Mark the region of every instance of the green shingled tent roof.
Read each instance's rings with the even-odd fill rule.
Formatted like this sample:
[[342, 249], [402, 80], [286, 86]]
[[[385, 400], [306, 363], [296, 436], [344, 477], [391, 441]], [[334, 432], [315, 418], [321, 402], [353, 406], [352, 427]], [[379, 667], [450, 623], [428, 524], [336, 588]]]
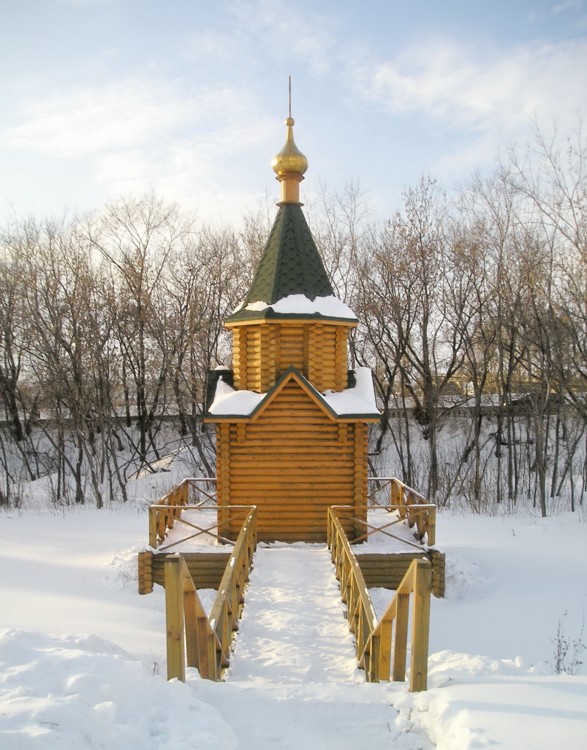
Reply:
[[290, 295], [301, 294], [313, 301], [316, 297], [334, 296], [333, 290], [300, 204], [283, 202], [280, 206], [260, 263], [250, 288], [239, 311], [232, 314], [226, 321], [230, 322], [260, 316], [259, 312], [253, 313], [244, 309], [248, 304], [261, 301], [271, 305]]

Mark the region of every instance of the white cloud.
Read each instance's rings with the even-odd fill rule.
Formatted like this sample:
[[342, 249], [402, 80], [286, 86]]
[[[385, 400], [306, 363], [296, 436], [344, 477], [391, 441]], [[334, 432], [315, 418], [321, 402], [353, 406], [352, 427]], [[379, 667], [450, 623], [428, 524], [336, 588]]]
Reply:
[[583, 40], [556, 45], [521, 47], [488, 62], [479, 60], [473, 50], [446, 41], [408, 49], [393, 60], [357, 66], [353, 74], [356, 93], [372, 102], [379, 102], [392, 111], [400, 113], [417, 112], [449, 126], [483, 132], [498, 128], [503, 133], [514, 133], [521, 127], [526, 127], [533, 118], [553, 118], [568, 121], [576, 117], [587, 89], [587, 41]]
[[259, 44], [271, 49], [273, 58], [278, 59], [283, 56], [291, 61], [296, 59], [307, 64], [311, 72], [317, 75], [323, 75], [331, 71], [335, 61], [333, 52], [336, 47], [336, 40], [330, 29], [336, 24], [336, 17], [323, 15], [316, 12], [298, 11], [295, 5], [285, 0], [239, 0], [234, 6], [240, 26], [255, 36]]
[[571, 10], [580, 10], [583, 8], [584, 4], [583, 0], [562, 0], [564, 1], [557, 4], [552, 7], [550, 12], [555, 15], [557, 14], [564, 13]]
[[110, 149], [142, 145], [170, 126], [177, 126], [189, 118], [191, 106], [171, 96], [164, 87], [137, 80], [126, 80], [103, 86], [80, 88], [64, 89], [24, 105], [20, 115], [21, 123], [0, 133], [0, 140], [5, 144], [14, 148], [38, 151], [60, 157], [76, 157]]
[[220, 86], [185, 92], [178, 83], [151, 81], [144, 78], [120, 81], [110, 85], [62, 90], [23, 106], [18, 116], [20, 123], [0, 133], [0, 145], [25, 158], [42, 156], [62, 160], [55, 175], [70, 174], [70, 167], [85, 175], [84, 189], [98, 189], [100, 194], [112, 197], [131, 194], [140, 194], [152, 189], [164, 198], [182, 203], [196, 201], [205, 216], [235, 215], [234, 205], [235, 195], [242, 201], [249, 186], [240, 159], [263, 148], [274, 133], [274, 121], [258, 114], [253, 94], [242, 87]]
[[181, 52], [183, 58], [193, 63], [202, 64], [211, 63], [216, 66], [221, 65], [230, 65], [242, 58], [240, 34], [236, 33], [231, 34], [225, 31], [219, 31], [212, 29], [208, 29], [191, 34], [183, 45]]
[[[216, 147], [226, 148], [232, 134], [234, 142], [244, 137], [242, 128], [237, 124], [243, 111], [250, 103], [244, 92], [228, 87], [204, 89], [186, 95], [168, 83], [145, 80], [128, 79], [104, 86], [66, 89], [26, 104], [20, 114], [21, 123], [0, 132], [0, 143], [11, 148], [38, 152], [61, 158], [70, 158], [126, 149], [143, 148], [158, 142], [161, 137], [181, 137], [186, 130], [196, 132], [202, 129], [215, 130]], [[218, 122], [218, 130], [210, 127]]]

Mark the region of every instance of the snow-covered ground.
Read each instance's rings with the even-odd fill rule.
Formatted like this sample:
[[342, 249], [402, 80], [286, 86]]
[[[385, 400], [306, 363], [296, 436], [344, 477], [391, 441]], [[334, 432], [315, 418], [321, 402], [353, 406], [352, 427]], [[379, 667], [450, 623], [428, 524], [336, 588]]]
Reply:
[[[366, 685], [354, 662], [352, 643], [323, 546], [283, 545], [260, 549], [230, 670], [224, 683], [205, 682], [191, 669], [186, 683], [166, 682], [163, 590], [141, 597], [136, 592], [136, 553], [147, 541], [146, 511], [128, 507], [114, 510], [78, 509], [64, 514], [36, 511], [0, 513], [0, 749], [5, 750], [132, 750], [236, 749], [245, 750], [339, 750], [383, 747], [461, 750], [491, 746], [519, 750], [583, 750], [587, 745], [587, 671], [580, 648], [587, 639], [584, 623], [587, 606], [587, 520], [582, 512], [540, 519], [529, 513], [489, 517], [440, 513], [437, 544], [447, 555], [447, 598], [432, 602], [429, 691], [410, 695], [405, 684]], [[556, 644], [569, 646], [561, 665], [577, 674], [553, 674]], [[377, 609], [383, 608], [390, 594], [374, 591]]]

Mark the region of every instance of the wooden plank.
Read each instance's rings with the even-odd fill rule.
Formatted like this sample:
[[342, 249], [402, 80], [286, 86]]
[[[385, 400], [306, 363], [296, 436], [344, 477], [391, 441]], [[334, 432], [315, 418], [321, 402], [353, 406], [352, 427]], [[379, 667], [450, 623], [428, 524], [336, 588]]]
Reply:
[[[207, 588], [217, 589], [225, 569], [230, 553], [184, 553], [182, 556], [185, 561], [195, 586], [200, 589]], [[166, 557], [165, 555], [153, 555], [153, 582], [164, 586], [164, 564]]]
[[334, 440], [338, 440], [338, 432], [336, 423], [331, 421], [330, 425], [318, 420], [314, 423], [310, 424], [306, 422], [298, 422], [294, 420], [290, 422], [277, 422], [269, 428], [262, 419], [258, 422], [250, 424], [250, 438], [252, 441], [256, 439], [262, 439], [270, 444], [272, 440], [278, 440], [291, 446], [299, 445], [303, 446], [308, 440], [315, 440], [318, 435], [322, 438], [329, 436]]
[[356, 555], [369, 588], [378, 587], [396, 589], [409, 567], [413, 559], [425, 558], [431, 561], [432, 567], [432, 589], [434, 596], [441, 598], [445, 596], [445, 555], [437, 550], [419, 553], [377, 554], [368, 554], [357, 551]]
[[272, 413], [268, 411], [261, 416], [256, 424], [257, 428], [261, 428], [269, 434], [272, 431], [280, 432], [290, 425], [295, 425], [298, 432], [304, 427], [306, 432], [310, 433], [316, 426], [333, 427], [333, 423], [330, 420], [327, 422], [322, 415], [310, 411], [290, 413]]
[[183, 591], [183, 602], [187, 666], [198, 668], [199, 664], [198, 653], [198, 632], [196, 627], [199, 610], [199, 599], [193, 585], [185, 562], [182, 559], [180, 567], [182, 579]]
[[407, 658], [407, 644], [410, 596], [409, 592], [405, 594], [400, 593], [396, 594], [396, 605], [395, 632], [393, 652], [393, 668], [392, 679], [395, 681], [405, 681]]
[[383, 618], [379, 627], [379, 651], [376, 666], [378, 681], [389, 681], [391, 674], [391, 648], [393, 628], [392, 621], [388, 618]]
[[411, 651], [410, 687], [411, 692], [426, 690], [427, 686], [427, 671], [429, 640], [430, 612], [430, 598], [432, 581], [431, 576], [431, 566], [428, 560], [418, 560], [416, 566], [413, 600], [413, 621]]
[[[252, 439], [250, 433], [246, 445], [235, 445], [231, 446], [232, 455], [250, 455], [252, 461], [256, 455], [275, 456], [277, 460], [283, 460], [283, 455], [292, 456], [292, 447], [288, 445], [278, 444], [268, 444], [264, 441], [260, 439]], [[347, 456], [351, 454], [351, 450], [345, 449], [343, 452], [340, 445], [334, 441], [330, 444], [324, 444], [320, 446], [320, 455]], [[316, 455], [315, 451], [307, 445], [302, 445], [294, 451], [296, 459], [305, 458], [310, 458]]]
[[342, 472], [351, 477], [353, 476], [353, 468], [349, 461], [337, 460], [332, 457], [328, 458], [320, 455], [309, 456], [302, 461], [299, 456], [292, 456], [290, 461], [284, 462], [280, 466], [276, 466], [275, 459], [261, 457], [257, 460], [251, 461], [249, 456], [235, 455], [232, 465], [234, 471], [253, 473], [256, 469], [258, 474], [265, 476], [279, 473], [282, 477], [286, 473], [294, 478], [299, 476], [302, 471], [318, 471], [322, 469], [328, 469], [338, 475]]
[[[328, 506], [340, 504], [351, 504], [352, 496], [349, 492], [348, 484], [336, 482], [309, 482], [301, 483], [289, 482], [283, 483], [275, 479], [267, 482], [259, 481], [255, 476], [236, 476], [230, 483], [232, 502], [239, 505], [261, 503], [269, 503], [282, 504], [284, 500], [295, 499], [300, 506], [305, 505], [311, 508], [318, 504], [324, 504]], [[284, 510], [291, 510], [291, 508], [284, 508]]]
[[149, 522], [149, 545], [154, 549], [157, 545], [157, 518], [156, 511], [153, 507], [149, 507], [148, 524]]
[[320, 493], [326, 492], [330, 495], [345, 494], [348, 489], [348, 482], [328, 475], [316, 476], [312, 479], [304, 481], [286, 478], [283, 482], [277, 477], [264, 477], [246, 473], [237, 474], [234, 470], [230, 485], [233, 493], [242, 489], [250, 493], [252, 487], [264, 495], [283, 492], [283, 496], [287, 497], [293, 494], [301, 494], [310, 498], [313, 502], [312, 492], [318, 493], [314, 497], [320, 497]]
[[166, 625], [167, 663], [167, 680], [176, 678], [185, 682], [184, 620], [183, 599], [183, 588], [181, 583], [180, 558], [169, 558], [165, 561]]

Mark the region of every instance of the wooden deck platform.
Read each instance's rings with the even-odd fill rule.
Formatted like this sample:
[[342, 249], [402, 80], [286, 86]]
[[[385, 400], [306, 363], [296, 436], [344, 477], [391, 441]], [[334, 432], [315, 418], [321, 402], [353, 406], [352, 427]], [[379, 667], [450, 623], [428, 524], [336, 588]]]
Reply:
[[[356, 551], [355, 553], [368, 588], [381, 588], [396, 590], [414, 559], [428, 559], [432, 566], [432, 593], [439, 598], [445, 597], [445, 555], [437, 550], [428, 551], [403, 553], [363, 553]], [[211, 553], [201, 552], [190, 553], [183, 552], [182, 556], [186, 563], [195, 585], [198, 589], [218, 589], [221, 580], [230, 555], [228, 551]], [[154, 584], [164, 586], [164, 565], [167, 553], [139, 552], [139, 594], [146, 594], [152, 592]]]
[[[359, 542], [352, 545], [368, 589], [377, 587], [396, 590], [413, 560], [423, 558], [430, 561], [432, 568], [432, 592], [437, 597], [443, 597], [445, 592], [445, 555], [435, 547], [435, 508], [413, 490], [390, 478], [374, 478], [373, 483], [377, 489], [373, 491], [369, 508], [380, 515], [379, 519], [356, 520], [350, 506], [335, 506], [342, 523], [356, 527], [357, 522], [361, 524], [358, 536]], [[218, 509], [215, 503], [214, 479], [196, 480], [191, 478], [175, 488], [150, 509], [149, 534], [150, 548], [139, 554], [138, 567], [139, 593], [144, 594], [152, 592], [154, 584], [164, 585], [164, 563], [167, 555], [181, 552], [196, 587], [200, 589], [217, 589], [230, 556], [233, 542], [218, 534]], [[233, 506], [229, 511], [237, 522], [239, 518], [243, 518], [250, 506]], [[381, 500], [382, 490], [388, 502]]]

